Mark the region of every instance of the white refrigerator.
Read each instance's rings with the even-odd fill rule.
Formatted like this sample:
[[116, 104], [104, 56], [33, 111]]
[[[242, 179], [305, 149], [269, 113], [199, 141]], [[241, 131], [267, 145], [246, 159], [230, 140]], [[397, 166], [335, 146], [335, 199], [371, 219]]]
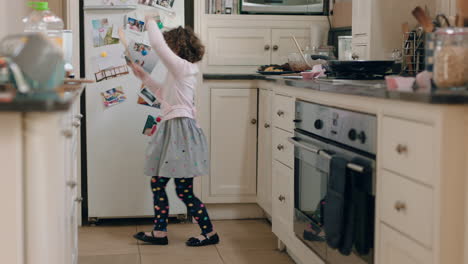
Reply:
[[[87, 164], [88, 219], [149, 217], [153, 215], [152, 193], [150, 187], [150, 177], [144, 176], [145, 149], [150, 137], [142, 134], [148, 115], [156, 117], [160, 114], [160, 109], [136, 103], [139, 97], [138, 92], [142, 83], [132, 74], [131, 70], [124, 67], [124, 47], [118, 39], [118, 27], [126, 26], [125, 34], [128, 42], [143, 43], [148, 44], [146, 32], [138, 32], [145, 27], [139, 27], [138, 20], [143, 21], [146, 14], [158, 11], [166, 29], [184, 24], [184, 0], [175, 0], [171, 9], [147, 6], [131, 0], [84, 0], [85, 62], [86, 78], [98, 81], [86, 87], [86, 124]], [[170, 208], [170, 216], [186, 214], [186, 206], [176, 197], [173, 180], [167, 186]], [[163, 81], [167, 71], [162, 63], [157, 63], [151, 74], [157, 81]], [[155, 55], [150, 51], [140, 51], [136, 45], [134, 50], [148, 58]], [[108, 95], [113, 93], [108, 102], [117, 104], [108, 107], [104, 106], [104, 94]], [[138, 0], [150, 5], [153, 0]], [[152, 63], [148, 59], [143, 66], [146, 67]]]

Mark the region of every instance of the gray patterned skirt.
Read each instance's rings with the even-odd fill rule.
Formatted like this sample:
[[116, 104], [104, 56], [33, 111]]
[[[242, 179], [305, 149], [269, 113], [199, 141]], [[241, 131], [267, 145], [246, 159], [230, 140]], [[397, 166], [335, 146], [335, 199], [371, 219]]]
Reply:
[[171, 178], [189, 178], [197, 176], [207, 175], [209, 171], [209, 153], [206, 138], [201, 128], [196, 125], [196, 121], [190, 118], [182, 117], [184, 118], [177, 118], [164, 121], [159, 125], [156, 132], [152, 137], [147, 147], [146, 153], [145, 172], [146, 176], [159, 176]]

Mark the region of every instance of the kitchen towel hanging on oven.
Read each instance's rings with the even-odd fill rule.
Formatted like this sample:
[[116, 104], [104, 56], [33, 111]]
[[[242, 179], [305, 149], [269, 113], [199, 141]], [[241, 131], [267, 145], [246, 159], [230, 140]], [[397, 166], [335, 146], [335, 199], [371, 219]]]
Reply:
[[367, 162], [358, 158], [351, 159], [351, 163], [361, 166], [365, 169], [361, 172], [347, 168], [349, 161], [342, 157], [338, 156], [333, 156], [330, 162], [330, 172], [324, 214], [324, 226], [328, 245], [332, 248], [338, 249], [341, 254], [349, 256], [354, 248], [360, 255], [367, 255], [372, 247], [373, 243], [374, 226], [373, 223], [375, 202], [372, 193], [372, 168]]

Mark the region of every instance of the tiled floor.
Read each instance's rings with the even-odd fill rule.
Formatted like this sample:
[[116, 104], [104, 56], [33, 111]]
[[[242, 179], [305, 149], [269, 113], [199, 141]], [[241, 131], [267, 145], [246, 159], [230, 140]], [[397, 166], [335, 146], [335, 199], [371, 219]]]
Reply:
[[188, 237], [199, 233], [198, 225], [192, 224], [173, 224], [169, 226], [169, 246], [156, 246], [139, 243], [131, 237], [138, 231], [146, 231], [151, 230], [151, 226], [142, 226], [138, 225], [86, 227], [81, 228], [79, 232], [79, 264], [151, 264], [155, 263], [176, 264], [182, 263], [199, 264], [242, 264], [246, 263], [265, 264], [290, 264], [294, 263], [287, 254], [276, 250], [276, 239], [271, 231], [271, 227], [265, 220], [238, 220], [234, 221], [215, 221], [214, 225], [220, 236], [221, 241], [219, 245], [199, 248], [190, 248], [184, 245]]

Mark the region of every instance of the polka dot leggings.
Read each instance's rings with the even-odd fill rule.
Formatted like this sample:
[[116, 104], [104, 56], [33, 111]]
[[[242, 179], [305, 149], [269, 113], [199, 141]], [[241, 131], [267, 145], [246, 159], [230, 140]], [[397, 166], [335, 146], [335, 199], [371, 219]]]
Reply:
[[[194, 217], [200, 227], [202, 234], [207, 234], [213, 232], [213, 227], [208, 215], [205, 205], [193, 194], [193, 178], [174, 178], [176, 187], [176, 192], [179, 198], [184, 202], [187, 207], [189, 215]], [[170, 178], [155, 176], [151, 178], [151, 186], [153, 195], [155, 215], [154, 226], [154, 230], [159, 231], [167, 231], [169, 207], [168, 198], [165, 190], [166, 186], [170, 179]]]

